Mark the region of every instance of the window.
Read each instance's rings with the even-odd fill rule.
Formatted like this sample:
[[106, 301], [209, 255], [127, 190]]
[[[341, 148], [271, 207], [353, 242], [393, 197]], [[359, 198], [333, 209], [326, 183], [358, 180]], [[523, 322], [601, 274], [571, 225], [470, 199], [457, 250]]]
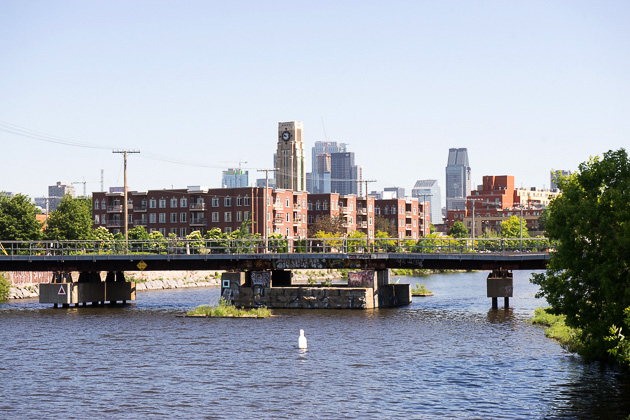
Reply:
[[212, 215], [212, 222], [219, 222], [219, 213], [217, 212], [213, 212]]
[[188, 198], [184, 197], [180, 199], [180, 207], [184, 207], [183, 208], [187, 207], [187, 199]]
[[243, 204], [243, 200], [241, 196], [238, 196], [236, 200], [236, 205], [238, 206], [242, 206]]
[[373, 219], [371, 215], [369, 218], [369, 225], [371, 226], [373, 223]]
[[171, 208], [177, 208], [177, 202], [178, 202], [177, 198], [171, 198], [170, 205]]
[[159, 231], [162, 235], [163, 236], [167, 235], [166, 234], [166, 229], [164, 228], [160, 228]]
[[249, 206], [250, 204], [250, 197], [246, 195], [244, 198], [244, 204], [245, 206]]
[[149, 223], [156, 223], [156, 217], [157, 219], [156, 213], [150, 213], [149, 216]]
[[185, 212], [181, 212], [180, 215], [180, 222], [182, 223], [186, 223], [187, 221], [187, 213]]
[[230, 197], [225, 197], [224, 200], [224, 206], [227, 207], [231, 207], [232, 205], [232, 198]]
[[329, 202], [325, 201], [323, 203], [323, 210], [328, 210], [328, 203]]
[[187, 234], [187, 228], [180, 228], [180, 237], [185, 237]]
[[224, 222], [232, 222], [232, 212], [225, 212], [224, 215]]
[[213, 197], [212, 200], [212, 207], [219, 207], [219, 198], [217, 197]]
[[94, 205], [94, 209], [98, 210], [100, 206], [99, 207], [100, 202], [97, 200], [95, 200]]
[[99, 216], [98, 214], [94, 216], [94, 224], [100, 224], [100, 214]]
[[287, 211], [286, 216], [285, 218], [287, 223], [290, 222], [290, 213], [288, 212]]
[[159, 208], [166, 208], [166, 199], [162, 198], [160, 198], [159, 201]]
[[379, 215], [381, 214], [381, 210], [380, 207], [376, 207], [375, 210], [375, 215]]
[[249, 216], [250, 218], [249, 211], [245, 211], [243, 216], [245, 221], [249, 221]]
[[232, 228], [230, 227], [226, 227], [225, 229], [225, 233], [229, 233], [228, 234], [232, 232]]
[[166, 213], [159, 213], [159, 223], [165, 223], [166, 221]]
[[177, 213], [170, 213], [170, 223], [177, 223]]
[[355, 210], [354, 209], [354, 203], [352, 202], [350, 202], [349, 205], [351, 211]]
[[321, 205], [319, 201], [317, 201], [316, 204], [316, 210], [320, 210]]
[[311, 203], [309, 200], [307, 209], [310, 211], [314, 210], [313, 209], [312, 206], [312, 201]]
[[384, 209], [384, 214], [387, 215], [389, 214], [389, 207], [386, 206]]
[[153, 199], [150, 199], [149, 206], [151, 208], [156, 208], [157, 203], [155, 199], [151, 198]]
[[397, 207], [393, 206], [391, 208], [391, 214], [394, 215], [396, 214], [396, 208]]
[[290, 207], [290, 202], [289, 198], [286, 198], [285, 203], [285, 207], [288, 207], [286, 208]]
[[372, 212], [372, 208], [373, 208], [371, 203], [370, 205], [369, 203], [368, 210], [370, 212]]
[[105, 199], [102, 199], [101, 203], [101, 207], [102, 209], [106, 209], [106, 204]]
[[176, 236], [177, 232], [177, 228], [170, 228], [170, 233], [175, 234]]
[[147, 200], [145, 199], [144, 198], [141, 202], [141, 207], [142, 209], [146, 209], [147, 205]]
[[285, 235], [287, 237], [289, 237], [289, 228], [286, 228]]
[[241, 222], [242, 220], [242, 212], [240, 211], [239, 210], [236, 214], [236, 220], [237, 222]]

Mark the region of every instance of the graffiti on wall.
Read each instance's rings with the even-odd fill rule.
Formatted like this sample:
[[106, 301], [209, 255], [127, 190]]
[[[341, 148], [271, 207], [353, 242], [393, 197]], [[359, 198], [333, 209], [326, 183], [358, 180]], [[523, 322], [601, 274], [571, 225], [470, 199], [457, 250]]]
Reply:
[[253, 271], [251, 274], [251, 281], [252, 287], [257, 287], [266, 288], [270, 287], [271, 282], [270, 271]]
[[374, 288], [374, 281], [375, 271], [371, 270], [366, 270], [368, 271], [364, 271], [350, 272], [348, 274], [348, 285], [351, 287], [357, 287]]
[[11, 283], [15, 285], [31, 284], [36, 283], [49, 283], [53, 276], [53, 272], [38, 272], [21, 271], [17, 272], [9, 272], [5, 273], [7, 280]]

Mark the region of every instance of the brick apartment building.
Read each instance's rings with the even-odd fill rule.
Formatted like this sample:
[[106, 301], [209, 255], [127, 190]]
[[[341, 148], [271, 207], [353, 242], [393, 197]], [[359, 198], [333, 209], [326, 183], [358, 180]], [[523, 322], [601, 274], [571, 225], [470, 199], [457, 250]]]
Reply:
[[[128, 193], [128, 227], [144, 226], [147, 231], [158, 231], [165, 236], [171, 233], [183, 238], [194, 230], [203, 233], [217, 227], [223, 232], [229, 233], [240, 228], [243, 222], [250, 220], [252, 232], [263, 234], [266, 225], [267, 233], [276, 232], [288, 237], [305, 237], [307, 232], [306, 219], [306, 192], [267, 189], [267, 210], [265, 213], [265, 187], [250, 187], [209, 189], [201, 186], [191, 186], [186, 189], [152, 190], [145, 192], [132, 191]], [[123, 214], [123, 188], [113, 188], [108, 192], [93, 192], [93, 211], [95, 228], [103, 226], [113, 233], [122, 232], [124, 223]]]
[[[128, 229], [143, 225], [148, 232], [159, 231], [164, 237], [172, 233], [182, 238], [194, 231], [199, 231], [203, 234], [216, 227], [227, 234], [239, 229], [245, 221], [251, 221], [251, 231], [262, 235], [266, 226], [267, 234], [276, 233], [288, 238], [308, 237], [308, 223], [312, 223], [320, 216], [341, 217], [345, 232], [358, 231], [374, 237], [374, 216], [380, 214], [390, 220], [400, 238], [417, 238], [428, 233], [429, 219], [428, 209], [423, 213], [422, 206], [417, 199], [406, 200], [402, 199], [377, 200], [373, 197], [342, 196], [338, 193], [312, 194], [299, 191], [267, 189], [267, 209], [265, 213], [265, 187], [218, 188], [214, 189], [198, 186], [191, 186], [185, 189], [150, 190], [146, 192], [128, 191]], [[114, 234], [124, 231], [123, 188], [111, 188], [109, 192], [93, 192], [93, 206], [94, 228], [104, 227]]]
[[449, 230], [457, 220], [463, 223], [472, 235], [473, 225], [473, 207], [474, 213], [475, 236], [479, 236], [488, 231], [500, 232], [502, 222], [513, 216], [522, 216], [530, 233], [534, 235], [542, 233], [538, 220], [545, 207], [553, 197], [559, 194], [550, 190], [522, 189], [515, 189], [513, 176], [504, 175], [502, 176], [484, 176], [482, 186], [473, 192], [466, 198], [466, 209], [448, 211], [446, 223]]

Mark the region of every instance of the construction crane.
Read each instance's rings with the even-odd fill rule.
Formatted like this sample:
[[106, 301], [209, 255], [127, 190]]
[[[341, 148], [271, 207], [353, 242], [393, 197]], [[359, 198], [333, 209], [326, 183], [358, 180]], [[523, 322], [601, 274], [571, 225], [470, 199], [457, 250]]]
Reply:
[[83, 181], [72, 182], [71, 184], [74, 185], [79, 184], [83, 184], [83, 197], [87, 197], [86, 188], [86, 182], [84, 178]]

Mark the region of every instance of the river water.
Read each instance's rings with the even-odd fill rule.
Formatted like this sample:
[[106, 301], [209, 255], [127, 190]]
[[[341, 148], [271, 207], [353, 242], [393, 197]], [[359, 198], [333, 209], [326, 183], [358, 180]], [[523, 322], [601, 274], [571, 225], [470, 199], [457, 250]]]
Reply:
[[[139, 293], [135, 304], [124, 307], [55, 309], [31, 299], [0, 304], [0, 418], [129, 419], [261, 419], [313, 418], [332, 419], [622, 419], [630, 414], [630, 380], [618, 370], [595, 363], [587, 363], [544, 336], [542, 328], [528, 323], [535, 308], [545, 304], [534, 297], [537, 288], [528, 282], [530, 272], [514, 272], [515, 294], [508, 311], [490, 309], [490, 299], [485, 297], [486, 272], [441, 274], [418, 278], [400, 277], [401, 282], [425, 284], [436, 296], [414, 299], [412, 305], [400, 308], [362, 311], [306, 310], [273, 312], [278, 316], [268, 319], [203, 319], [178, 317], [198, 305], [218, 302], [219, 288], [182, 289]], [[299, 329], [305, 329], [309, 349], [297, 350]]]

